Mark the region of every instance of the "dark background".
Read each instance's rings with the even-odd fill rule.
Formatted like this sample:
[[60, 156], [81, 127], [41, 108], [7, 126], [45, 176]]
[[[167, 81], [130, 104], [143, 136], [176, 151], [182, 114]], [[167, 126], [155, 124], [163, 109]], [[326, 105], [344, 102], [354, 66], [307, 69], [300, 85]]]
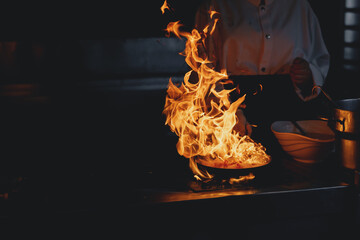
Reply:
[[[168, 80], [172, 76], [175, 82], [181, 82], [184, 73], [188, 70], [183, 57], [178, 54], [184, 49], [185, 40], [173, 38], [166, 38], [163, 30], [170, 21], [182, 20], [184, 30], [192, 30], [195, 12], [201, 1], [168, 1], [172, 10], [162, 15], [160, 9], [163, 1], [158, 1], [140, 1], [112, 2], [107, 1], [38, 3], [15, 4], [1, 8], [0, 35], [0, 93], [2, 112], [0, 120], [2, 148], [0, 152], [4, 171], [24, 172], [28, 174], [52, 174], [51, 167], [59, 173], [83, 171], [89, 174], [101, 171], [105, 173], [114, 171], [114, 176], [128, 167], [136, 173], [141, 166], [152, 164], [166, 164], [177, 155], [175, 148], [176, 140], [165, 125], [162, 113]], [[331, 55], [331, 66], [324, 89], [335, 99], [360, 96], [357, 87], [359, 64], [359, 39], [357, 34], [351, 44], [344, 42], [345, 18], [345, 10], [359, 14], [358, 1], [322, 1], [312, 0], [310, 2], [320, 22], [326, 44]], [[352, 61], [346, 60], [344, 54], [346, 45], [353, 47]], [[350, 29], [358, 30], [356, 18]], [[350, 2], [356, 7], [351, 9], [345, 7]], [[351, 66], [350, 70], [345, 68], [346, 64]]]
[[[161, 15], [160, 8], [163, 1], [127, 1], [120, 4], [116, 2], [96, 1], [89, 3], [77, 2], [69, 4], [61, 3], [42, 3], [4, 6], [1, 11], [0, 27], [1, 31], [0, 40], [16, 42], [17, 47], [13, 47], [11, 55], [16, 55], [18, 59], [13, 64], [7, 63], [0, 64], [3, 69], [0, 74], [3, 79], [17, 75], [25, 74], [31, 78], [37, 74], [46, 74], [50, 75], [59, 68], [71, 75], [80, 74], [82, 79], [87, 78], [89, 74], [93, 76], [92, 67], [86, 66], [87, 51], [92, 44], [108, 45], [104, 40], [113, 40], [119, 44], [126, 39], [153, 38], [164, 38], [164, 30], [168, 22], [180, 20], [184, 25], [183, 29], [188, 31], [192, 29], [196, 10], [202, 0], [195, 1], [168, 1], [172, 11]], [[359, 12], [357, 0], [353, 2], [354, 9], [345, 8], [345, 1], [330, 1], [325, 4], [318, 0], [309, 0], [319, 19], [325, 41], [331, 56], [331, 66], [326, 87], [335, 98], [351, 97], [357, 94], [351, 86], [354, 78], [353, 71], [358, 72], [358, 64], [354, 63], [344, 72], [344, 48], [346, 44], [344, 40], [344, 17], [345, 11]], [[359, 50], [350, 50], [350, 53], [346, 52], [354, 60], [359, 61]], [[109, 70], [104, 73], [108, 77], [125, 74], [115, 70]], [[358, 49], [358, 36], [354, 36], [355, 41], [349, 44]], [[39, 56], [37, 61], [33, 61], [34, 54]], [[79, 40], [88, 40], [86, 46]], [[119, 59], [124, 56], [117, 55], [111, 57]], [[40, 53], [32, 53], [32, 51], [43, 51]], [[356, 23], [352, 28], [358, 29]], [[90, 59], [94, 61], [101, 61], [98, 59]], [[343, 77], [341, 84], [339, 79]]]
[[[103, 1], [79, 2], [32, 3], [7, 5], [1, 8], [0, 35], [0, 94], [2, 109], [2, 116], [0, 120], [3, 155], [1, 163], [13, 167], [14, 171], [23, 168], [24, 172], [38, 171], [45, 174], [48, 166], [55, 166], [61, 170], [87, 169], [91, 172], [100, 170], [107, 171], [122, 171], [116, 165], [131, 164], [133, 170], [143, 163], [156, 162], [173, 157], [176, 140], [168, 147], [169, 128], [164, 125], [164, 117], [162, 113], [168, 80], [171, 76], [177, 82], [181, 82], [183, 75], [188, 69], [179, 52], [183, 51], [185, 41], [173, 37], [165, 39], [163, 30], [170, 21], [180, 20], [184, 25], [184, 30], [192, 30], [195, 12], [201, 1], [168, 1], [172, 11], [162, 15], [160, 9], [163, 1], [140, 1], [112, 2]], [[345, 23], [345, 11], [359, 14], [359, 1], [324, 1], [312, 0], [310, 2], [319, 19], [325, 41], [331, 56], [331, 66], [324, 88], [334, 99], [354, 97], [359, 97], [357, 86], [359, 66], [359, 37], [355, 34], [350, 44], [344, 41], [344, 30], [349, 29], [358, 33], [359, 18], [354, 18], [354, 22], [349, 28]], [[351, 47], [350, 52], [345, 47]], [[4, 171], [10, 168], [5, 166]]]
[[[75, 226], [78, 220], [84, 220], [93, 209], [119, 213], [120, 203], [129, 198], [128, 190], [146, 185], [138, 176], [145, 171], [156, 169], [168, 169], [166, 180], [160, 182], [165, 186], [173, 184], [173, 171], [188, 171], [187, 161], [177, 155], [175, 146], [177, 139], [164, 124], [163, 109], [168, 81], [171, 76], [175, 82], [181, 82], [184, 73], [188, 70], [183, 57], [177, 54], [183, 50], [185, 41], [171, 37], [165, 39], [163, 30], [170, 21], [181, 20], [185, 30], [192, 30], [196, 10], [201, 0], [168, 1], [173, 10], [162, 15], [160, 9], [163, 1], [146, 1], [107, 1], [27, 3], [4, 4], [0, 9], [0, 168], [1, 176], [14, 176], [29, 180], [25, 188], [26, 201], [18, 200], [23, 207], [15, 211], [15, 216], [21, 216], [22, 221], [5, 210], [1, 219], [25, 223], [41, 212], [51, 219], [57, 218], [68, 221]], [[359, 31], [358, 25], [346, 26], [344, 22], [345, 11], [359, 14], [359, 1], [351, 1], [357, 7], [349, 10], [341, 0], [331, 1], [310, 0], [311, 4], [319, 19], [325, 41], [331, 56], [331, 66], [324, 89], [335, 99], [359, 97], [358, 84], [360, 38], [356, 35], [350, 43], [344, 41], [344, 30], [349, 29]], [[18, 191], [10, 184], [0, 190], [12, 193]], [[351, 47], [352, 51], [345, 56], [345, 47]], [[41, 219], [40, 224], [47, 222]]]

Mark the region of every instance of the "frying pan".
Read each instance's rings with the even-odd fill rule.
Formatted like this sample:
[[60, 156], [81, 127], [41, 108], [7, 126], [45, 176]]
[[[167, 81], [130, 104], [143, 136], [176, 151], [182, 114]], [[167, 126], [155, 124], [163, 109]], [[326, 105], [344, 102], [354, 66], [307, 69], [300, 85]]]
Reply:
[[199, 161], [196, 161], [198, 168], [202, 171], [206, 171], [208, 172], [216, 178], [226, 179], [233, 178], [238, 178], [242, 176], [246, 176], [250, 174], [251, 173], [255, 175], [256, 176], [262, 175], [262, 173], [268, 169], [269, 169], [271, 161], [271, 158], [270, 161], [264, 165], [246, 168], [222, 168], [204, 165], [204, 163], [200, 163]]

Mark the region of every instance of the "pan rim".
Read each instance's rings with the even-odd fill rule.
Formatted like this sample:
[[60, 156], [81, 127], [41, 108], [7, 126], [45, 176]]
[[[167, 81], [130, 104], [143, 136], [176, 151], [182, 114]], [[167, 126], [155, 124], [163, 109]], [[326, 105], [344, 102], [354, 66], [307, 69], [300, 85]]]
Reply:
[[210, 164], [206, 164], [209, 162], [205, 161], [201, 161], [197, 159], [195, 161], [196, 163], [208, 168], [216, 169], [227, 170], [253, 170], [261, 168], [268, 165], [272, 162], [272, 158], [273, 157], [269, 156], [270, 157], [269, 161], [261, 165], [257, 165], [253, 167], [247, 167], [249, 168], [241, 167], [243, 168], [235, 167], [226, 167], [228, 168], [221, 167], [217, 167]]

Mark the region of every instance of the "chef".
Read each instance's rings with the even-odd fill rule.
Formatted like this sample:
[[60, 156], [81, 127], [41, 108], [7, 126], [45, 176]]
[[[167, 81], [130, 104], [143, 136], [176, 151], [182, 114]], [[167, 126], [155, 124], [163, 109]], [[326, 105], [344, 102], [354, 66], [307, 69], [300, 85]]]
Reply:
[[[241, 134], [251, 134], [252, 128], [248, 122], [262, 124], [277, 120], [283, 120], [304, 117], [311, 112], [310, 104], [319, 96], [319, 91], [312, 91], [314, 85], [323, 86], [329, 67], [330, 58], [322, 36], [318, 20], [310, 6], [306, 0], [211, 0], [202, 5], [197, 12], [195, 22], [196, 28], [200, 31], [215, 18], [219, 19], [214, 33], [205, 41], [207, 55], [217, 70], [226, 69], [229, 75], [238, 91], [232, 93], [238, 97], [247, 94], [245, 102], [247, 106], [244, 110], [238, 109], [237, 115], [239, 119], [239, 123], [237, 127]], [[209, 10], [218, 12], [210, 18]]]

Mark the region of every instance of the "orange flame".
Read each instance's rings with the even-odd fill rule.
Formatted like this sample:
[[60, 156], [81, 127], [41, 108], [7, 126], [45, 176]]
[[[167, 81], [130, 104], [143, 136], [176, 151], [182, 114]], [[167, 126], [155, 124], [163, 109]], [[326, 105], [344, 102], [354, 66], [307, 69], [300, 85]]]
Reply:
[[210, 31], [210, 35], [212, 35], [215, 29], [216, 25], [216, 24], [218, 21], [218, 19], [216, 19], [215, 18], [214, 23], [212, 27], [212, 30]]
[[167, 32], [166, 36], [169, 37], [171, 32], [172, 32], [179, 38], [181, 38], [180, 34], [180, 30], [179, 30], [181, 26], [182, 26], [184, 25], [180, 24], [180, 21], [176, 21], [178, 22], [171, 22], [168, 24], [166, 29], [164, 30]]
[[252, 174], [254, 173], [249, 173], [249, 174], [245, 176], [241, 176], [238, 178], [230, 178], [229, 181], [230, 184], [235, 184], [249, 180], [251, 180], [255, 178], [256, 177]]
[[214, 10], [209, 10], [210, 18], [211, 20], [215, 14], [219, 14], [220, 13]]
[[[240, 98], [232, 104], [229, 99], [229, 93], [236, 89], [226, 90], [222, 87], [222, 81], [228, 79], [227, 70], [215, 71], [211, 63], [206, 56], [201, 56], [200, 50], [205, 47], [202, 37], [207, 37], [208, 29], [208, 25], [203, 31], [201, 35], [198, 30], [193, 29], [191, 33], [180, 31], [181, 24], [178, 22], [168, 23], [167, 32], [169, 36], [171, 32], [180, 38], [184, 37], [187, 39], [184, 52], [185, 60], [192, 70], [185, 74], [183, 83], [179, 86], [175, 86], [170, 78], [163, 112], [166, 116], [166, 120], [165, 124], [169, 125], [171, 130], [179, 137], [177, 148], [179, 154], [190, 159], [190, 167], [195, 175], [204, 179], [213, 178], [210, 174], [202, 171], [197, 167], [197, 163], [207, 166], [222, 168], [247, 168], [265, 165], [270, 161], [270, 157], [265, 153], [265, 148], [260, 144], [255, 142], [247, 135], [241, 136], [239, 132], [235, 131], [234, 127], [239, 121], [236, 115], [238, 109], [245, 99], [245, 95]], [[190, 76], [196, 74], [198, 78], [196, 82], [190, 80]], [[214, 30], [217, 20], [212, 23], [211, 35]]]
[[165, 13], [165, 9], [171, 10], [170, 9], [167, 3], [167, 0], [165, 0], [163, 4], [160, 9], [163, 15]]

